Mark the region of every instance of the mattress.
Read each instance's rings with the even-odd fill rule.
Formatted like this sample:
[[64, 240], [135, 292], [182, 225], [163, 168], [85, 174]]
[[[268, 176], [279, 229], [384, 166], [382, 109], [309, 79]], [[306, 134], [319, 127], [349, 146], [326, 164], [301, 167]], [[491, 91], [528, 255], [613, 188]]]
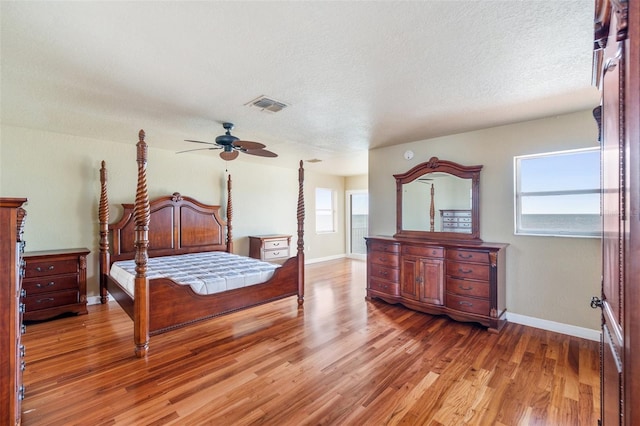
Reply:
[[[279, 265], [225, 252], [204, 252], [189, 254], [149, 258], [147, 265], [147, 275], [148, 279], [161, 278], [169, 278], [181, 285], [189, 285], [196, 294], [207, 295], [261, 283], [271, 278]], [[134, 294], [135, 264], [134, 260], [114, 262], [110, 269], [110, 275], [132, 298]]]

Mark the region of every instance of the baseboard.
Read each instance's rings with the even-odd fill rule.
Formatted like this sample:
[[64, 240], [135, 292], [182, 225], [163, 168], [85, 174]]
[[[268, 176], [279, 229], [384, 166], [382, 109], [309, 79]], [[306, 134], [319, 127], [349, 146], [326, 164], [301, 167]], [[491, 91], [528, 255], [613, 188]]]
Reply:
[[323, 262], [331, 260], [341, 259], [346, 257], [346, 255], [344, 254], [339, 254], [341, 255], [337, 255], [319, 258], [309, 259], [305, 258], [305, 264], [310, 264]]
[[507, 320], [511, 322], [555, 332], [586, 339], [594, 341], [600, 341], [600, 331], [571, 325], [527, 316], [513, 313], [507, 312]]
[[88, 296], [87, 299], [87, 305], [94, 305], [99, 304], [101, 303], [100, 296]]

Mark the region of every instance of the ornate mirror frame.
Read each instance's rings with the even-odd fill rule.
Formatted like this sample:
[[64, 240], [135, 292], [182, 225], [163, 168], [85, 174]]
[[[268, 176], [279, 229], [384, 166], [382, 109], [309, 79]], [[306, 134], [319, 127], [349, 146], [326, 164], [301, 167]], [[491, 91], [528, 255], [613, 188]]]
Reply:
[[[436, 157], [432, 157], [429, 161], [417, 165], [405, 173], [393, 175], [396, 180], [396, 233], [393, 237], [400, 238], [413, 238], [442, 241], [446, 240], [476, 243], [482, 243], [480, 236], [480, 197], [479, 190], [481, 165], [469, 166], [464, 166], [450, 161], [440, 160]], [[429, 173], [446, 173], [464, 179], [471, 179], [471, 233], [441, 232], [403, 229], [403, 186]], [[433, 205], [431, 214], [433, 218]]]

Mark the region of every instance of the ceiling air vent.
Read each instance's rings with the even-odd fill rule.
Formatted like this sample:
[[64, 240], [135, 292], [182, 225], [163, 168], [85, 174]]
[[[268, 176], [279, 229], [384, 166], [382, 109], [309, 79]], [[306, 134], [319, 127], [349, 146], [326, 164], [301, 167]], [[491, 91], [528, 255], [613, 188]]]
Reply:
[[282, 102], [269, 98], [265, 96], [261, 96], [245, 104], [251, 107], [255, 107], [260, 109], [265, 112], [275, 113], [280, 111], [287, 107], [288, 105]]

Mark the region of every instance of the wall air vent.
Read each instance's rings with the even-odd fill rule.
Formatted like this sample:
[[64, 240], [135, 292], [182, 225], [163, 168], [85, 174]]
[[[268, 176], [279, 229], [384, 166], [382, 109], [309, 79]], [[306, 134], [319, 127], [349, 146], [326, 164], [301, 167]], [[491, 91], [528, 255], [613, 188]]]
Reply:
[[258, 108], [262, 111], [266, 112], [275, 113], [280, 111], [287, 107], [288, 105], [282, 102], [269, 98], [265, 96], [261, 96], [244, 105]]

